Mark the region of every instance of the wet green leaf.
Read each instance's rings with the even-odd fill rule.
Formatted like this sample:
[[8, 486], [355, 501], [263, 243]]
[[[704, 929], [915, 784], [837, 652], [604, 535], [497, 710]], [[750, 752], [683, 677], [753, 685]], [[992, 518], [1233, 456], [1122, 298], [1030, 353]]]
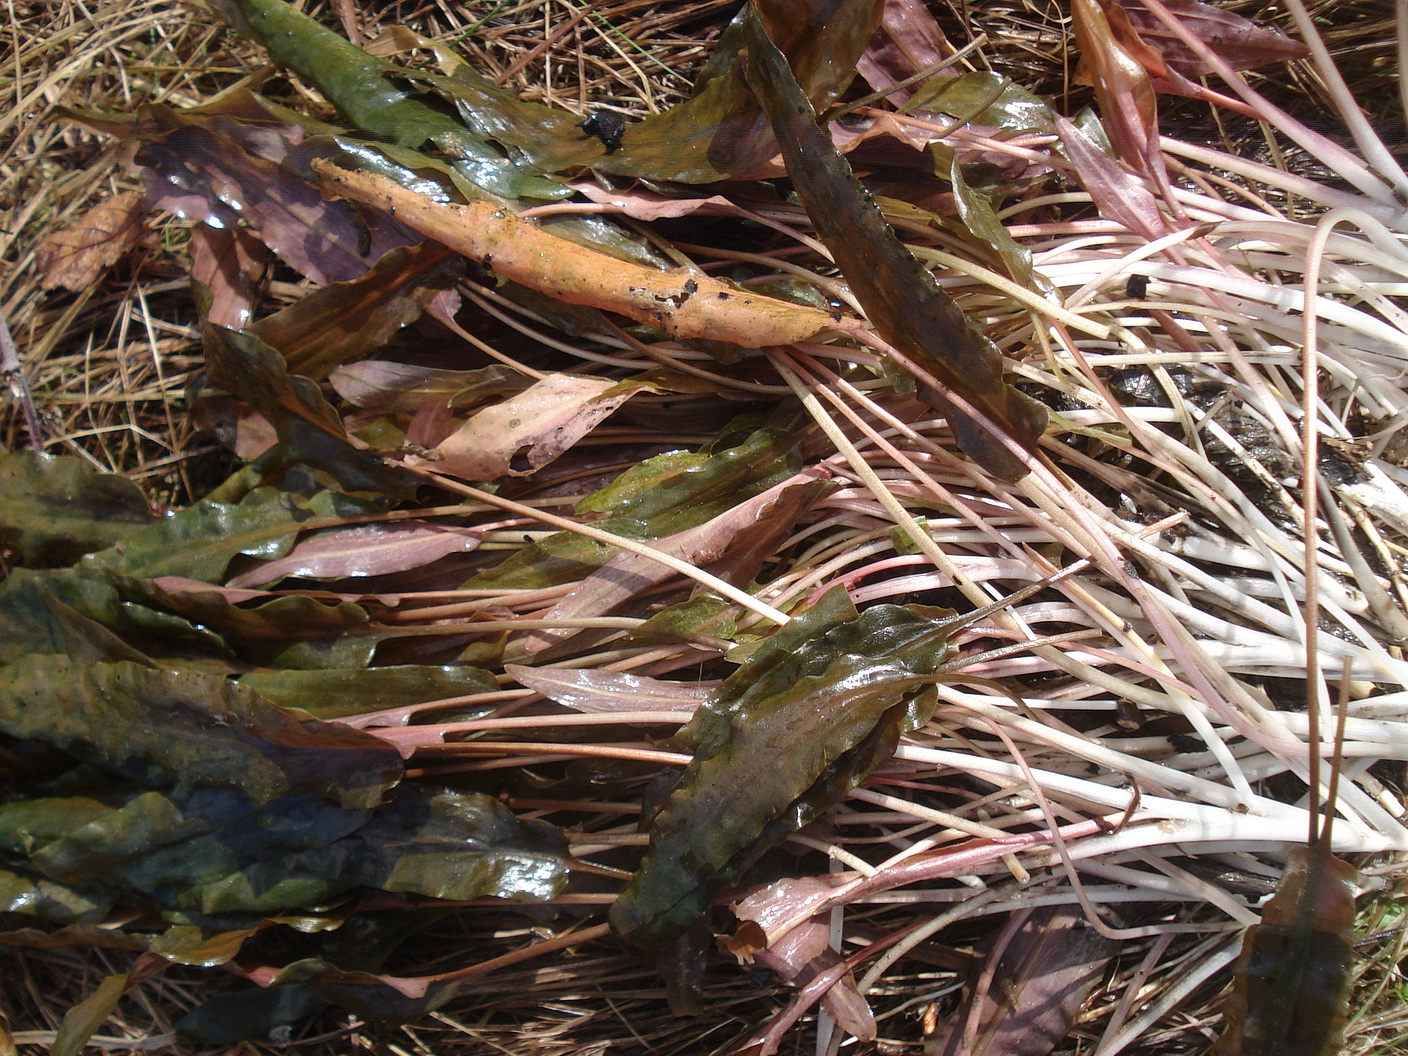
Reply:
[[67, 456], [37, 456], [28, 452], [0, 453], [0, 547], [16, 550], [19, 562], [29, 565], [65, 565], [87, 553], [106, 548], [154, 521], [141, 490], [124, 476], [97, 472], [79, 459]]
[[[179, 923], [196, 924], [214, 933], [237, 931], [273, 914], [315, 910], [362, 886], [456, 900], [487, 896], [544, 899], [560, 890], [570, 869], [564, 836], [547, 823], [518, 819], [491, 796], [405, 787], [373, 810], [346, 810], [316, 795], [287, 795], [259, 805], [237, 791], [213, 788], [137, 794], [114, 806], [89, 799], [43, 799], [0, 807], [0, 851], [21, 867], [60, 884], [98, 887], [115, 902], [152, 906]], [[241, 936], [212, 934], [208, 942], [188, 932], [168, 937], [160, 947], [176, 956], [210, 959], [227, 955]]]
[[559, 198], [572, 193], [559, 183], [520, 169], [464, 126], [444, 105], [407, 86], [406, 72], [382, 59], [375, 58], [281, 0], [212, 0], [212, 6], [237, 30], [262, 44], [275, 64], [291, 69], [314, 85], [359, 131], [404, 147], [417, 148], [429, 142], [461, 162], [465, 176], [491, 193], [506, 198]]
[[[792, 438], [761, 429], [736, 446], [715, 452], [671, 452], [631, 467], [614, 482], [578, 503], [578, 513], [608, 513], [605, 519], [593, 521], [595, 527], [635, 539], [659, 538], [699, 525], [793, 475], [798, 462]], [[548, 586], [583, 578], [610, 559], [617, 550], [568, 532], [559, 532], [533, 544], [495, 568], [474, 578], [467, 586], [475, 588]]]
[[368, 627], [370, 618], [367, 607], [331, 596], [321, 598], [305, 593], [270, 596], [256, 604], [239, 604], [220, 590], [201, 589], [199, 584], [182, 582], [180, 587], [171, 586], [172, 580], [159, 582], [115, 575], [115, 581], [124, 598], [175, 613], [200, 625], [215, 630], [237, 651], [236, 642], [275, 642], [285, 645], [294, 641], [331, 639]]
[[656, 950], [682, 935], [757, 855], [820, 816], [892, 754], [899, 737], [925, 723], [932, 708], [935, 671], [947, 654], [951, 612], [914, 606], [878, 605], [857, 615], [844, 589], [836, 588], [761, 644], [679, 734], [693, 748], [696, 756], [650, 826], [650, 846], [634, 878], [610, 910], [613, 927], [633, 945]]
[[0, 619], [7, 631], [0, 639], [0, 665], [33, 654], [62, 653], [86, 660], [140, 660], [142, 655], [119, 636], [116, 629], [129, 627], [128, 613], [123, 611], [118, 593], [105, 578], [69, 570], [37, 571], [18, 568], [0, 586]]
[[87, 1045], [90, 1038], [112, 1013], [120, 999], [127, 990], [128, 974], [116, 974], [106, 978], [92, 995], [70, 1008], [59, 1025], [49, 1052], [51, 1056], [77, 1056]]
[[361, 278], [320, 287], [288, 307], [257, 322], [250, 331], [283, 355], [288, 371], [317, 380], [323, 380], [336, 367], [363, 359], [383, 347], [400, 328], [418, 319], [434, 295], [451, 288], [463, 270], [462, 262], [450, 259], [448, 251], [437, 245], [396, 248], [384, 256]]
[[949, 171], [960, 220], [971, 234], [983, 240], [1001, 256], [1009, 275], [1014, 281], [1044, 293], [1052, 289], [1051, 284], [1033, 270], [1031, 251], [1013, 239], [999, 218], [991, 197], [968, 183], [961, 166], [956, 157]]
[[783, 56], [749, 6], [744, 13], [749, 57], [746, 76], [767, 110], [787, 163], [788, 171], [812, 221], [878, 333], [888, 343], [915, 360], [944, 386], [943, 391], [921, 388], [921, 397], [946, 413], [965, 452], [991, 472], [1005, 478], [1018, 478], [1026, 471], [1022, 463], [970, 416], [957, 414], [945, 393], [957, 393], [1006, 431], [1021, 446], [1032, 451], [1047, 422], [1045, 408], [1004, 381], [1000, 353], [973, 325], [894, 233], [827, 135], [818, 127], [816, 115]]
[[83, 567], [107, 569], [138, 577], [179, 576], [209, 582], [220, 582], [230, 562], [239, 555], [267, 558], [284, 556], [293, 545], [300, 525], [319, 516], [353, 515], [366, 507], [340, 506], [330, 498], [320, 506], [292, 493], [271, 488], [257, 488], [235, 503], [207, 500], [188, 507], [131, 536], [111, 548], [88, 557]]
[[382, 462], [374, 453], [356, 447], [348, 438], [340, 420], [311, 379], [289, 374], [279, 353], [253, 335], [216, 326], [205, 327], [206, 366], [213, 383], [244, 400], [273, 425], [279, 437], [281, 454], [290, 461], [302, 462], [322, 470], [346, 490], [402, 498], [412, 495], [418, 483], [413, 477]]
[[131, 663], [81, 663], [64, 656], [30, 656], [0, 669], [0, 729], [14, 737], [33, 738], [111, 768], [147, 765], [185, 785], [240, 789], [260, 803], [294, 792], [307, 791], [353, 808], [376, 804], [400, 778], [401, 764], [397, 751], [372, 736], [350, 728], [284, 712], [249, 689], [230, 684], [223, 678], [187, 672], [154, 670]]
[[[693, 184], [714, 182], [754, 169], [774, 156], [777, 148], [736, 70], [742, 38], [741, 24], [737, 18], [723, 33], [715, 52], [697, 80], [689, 100], [642, 120], [628, 123], [620, 148], [608, 153], [602, 143], [582, 132], [578, 116], [518, 99], [468, 67], [460, 66], [449, 77], [415, 73], [414, 78], [455, 103], [464, 122], [483, 138], [505, 144], [517, 159], [551, 173], [585, 166], [623, 177], [669, 180]], [[779, 44], [793, 62], [804, 91], [817, 107], [825, 108], [838, 98], [853, 78], [855, 65], [879, 20], [882, 6], [877, 0], [762, 0], [761, 5], [779, 29]]]
[[491, 692], [500, 688], [490, 673], [479, 668], [459, 665], [399, 665], [363, 669], [306, 671], [260, 670], [244, 676], [238, 681], [281, 707], [300, 709], [320, 718], [329, 719], [407, 706], [437, 699]]
[[902, 112], [925, 111], [941, 113], [960, 120], [999, 128], [1008, 131], [1054, 131], [1053, 112], [1049, 104], [1036, 95], [1020, 87], [1009, 78], [990, 71], [973, 71], [962, 75], [934, 77], [920, 86], [902, 108]]

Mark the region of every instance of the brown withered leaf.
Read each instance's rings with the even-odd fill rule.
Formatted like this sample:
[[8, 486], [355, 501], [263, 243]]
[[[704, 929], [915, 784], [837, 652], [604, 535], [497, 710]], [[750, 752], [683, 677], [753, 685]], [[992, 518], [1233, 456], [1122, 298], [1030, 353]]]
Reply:
[[320, 382], [336, 367], [362, 359], [381, 348], [400, 328], [419, 318], [435, 294], [451, 288], [462, 272], [462, 262], [442, 246], [433, 243], [392, 249], [357, 279], [327, 284], [251, 327], [251, 331], [283, 354], [289, 370]]
[[1118, 949], [1118, 944], [1095, 931], [1077, 910], [1063, 906], [1037, 908], [1015, 924], [1015, 933], [1002, 951], [996, 976], [985, 989], [971, 991], [965, 1004], [926, 1041], [925, 1056], [1047, 1056], [1065, 1041], [1086, 999], [1090, 996]]
[[744, 19], [749, 55], [745, 71], [750, 85], [766, 109], [786, 159], [788, 172], [816, 229], [867, 314], [878, 336], [940, 382], [943, 390], [922, 386], [921, 399], [946, 413], [964, 452], [994, 475], [1012, 480], [1025, 474], [1025, 465], [973, 417], [956, 412], [948, 394], [955, 394], [980, 411], [1026, 450], [1033, 450], [1047, 423], [1045, 407], [1005, 382], [1000, 355], [894, 233], [829, 137], [818, 127], [817, 116], [759, 17], [751, 11]]
[[76, 292], [90, 288], [103, 272], [137, 244], [146, 230], [144, 222], [145, 202], [142, 193], [129, 191], [107, 197], [88, 210], [80, 219], [46, 237], [36, 251], [42, 288], [49, 289], [60, 286]]

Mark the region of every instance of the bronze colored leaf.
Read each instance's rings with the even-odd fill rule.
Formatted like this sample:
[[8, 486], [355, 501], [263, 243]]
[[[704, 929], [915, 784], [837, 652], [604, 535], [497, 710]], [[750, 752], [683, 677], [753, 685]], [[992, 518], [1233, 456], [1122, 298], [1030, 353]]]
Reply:
[[1022, 463], [973, 418], [956, 413], [945, 393], [956, 392], [1027, 450], [1033, 450], [1046, 424], [1046, 409], [1005, 382], [1000, 355], [886, 224], [883, 215], [852, 173], [849, 164], [818, 126], [816, 114], [755, 11], [744, 18], [749, 54], [746, 76], [766, 109], [783, 150], [789, 173], [813, 223], [881, 338], [914, 360], [942, 384], [942, 390], [923, 387], [921, 397], [948, 415], [963, 451], [998, 477], [1018, 478], [1026, 472]]

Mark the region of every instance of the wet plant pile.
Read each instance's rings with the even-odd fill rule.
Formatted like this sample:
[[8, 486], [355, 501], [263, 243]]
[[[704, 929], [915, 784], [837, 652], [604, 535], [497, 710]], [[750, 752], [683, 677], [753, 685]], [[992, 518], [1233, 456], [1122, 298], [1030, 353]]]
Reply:
[[[210, 0], [210, 11], [165, 25], [162, 4], [137, 5], [95, 38], [122, 53], [129, 100], [54, 92], [78, 60], [16, 87], [9, 132], [36, 156], [5, 171], [13, 231], [50, 212], [45, 238], [9, 240], [6, 454], [0, 455], [0, 943], [17, 968], [4, 1002], [10, 1046], [339, 1051], [374, 1045], [405, 1052], [1205, 1052], [1223, 1030], [1216, 1010], [1247, 928], [1329, 800], [1334, 853], [1352, 857], [1376, 927], [1394, 924], [1395, 856], [1408, 849], [1400, 765], [1408, 755], [1408, 452], [1407, 173], [1365, 115], [1301, 0], [1289, 4], [1288, 32], [1194, 0], [1073, 0], [1065, 27], [1024, 8], [1000, 42], [917, 0], [759, 0], [672, 13], [581, 6], [543, 33], [528, 9], [483, 4], [461, 22], [391, 10], [373, 30], [348, 3], [311, 17], [278, 0]], [[1395, 1036], [1394, 975], [1364, 972], [1345, 1051], [1369, 1052]], [[1027, 71], [1055, 42], [1078, 53], [1083, 97]], [[69, 8], [15, 55], [51, 55], [86, 30]], [[1282, 108], [1290, 68], [1324, 94], [1316, 127]], [[1159, 113], [1212, 113], [1226, 137], [1178, 136]], [[69, 171], [83, 151], [103, 151], [108, 190], [90, 194]], [[57, 1004], [39, 980], [81, 964], [92, 981]], [[1261, 121], [1266, 157], [1218, 145]]]

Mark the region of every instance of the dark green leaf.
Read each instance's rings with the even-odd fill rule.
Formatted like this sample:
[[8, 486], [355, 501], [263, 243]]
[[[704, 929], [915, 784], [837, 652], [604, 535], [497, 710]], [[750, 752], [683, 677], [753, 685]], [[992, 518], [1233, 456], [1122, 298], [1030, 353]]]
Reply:
[[183, 784], [240, 789], [260, 803], [297, 791], [312, 792], [352, 808], [376, 804], [401, 776], [398, 753], [379, 739], [350, 728], [284, 712], [252, 692], [218, 677], [182, 672], [153, 670], [130, 663], [84, 664], [63, 656], [31, 656], [0, 669], [0, 728], [15, 737], [33, 738], [113, 768], [145, 763]]
[[223, 578], [230, 561], [240, 554], [263, 558], [282, 557], [293, 546], [300, 525], [317, 517], [364, 512], [364, 507], [339, 506], [331, 492], [321, 501], [313, 504], [292, 493], [261, 487], [250, 492], [235, 504], [210, 500], [194, 504], [133, 535], [108, 550], [90, 556], [83, 567], [96, 567], [144, 578], [175, 576], [215, 583]]
[[257, 671], [244, 676], [238, 681], [281, 707], [300, 709], [320, 718], [329, 719], [407, 706], [433, 700], [496, 691], [499, 685], [490, 673], [478, 668], [452, 665], [402, 665], [364, 669], [305, 671], [275, 670]]
[[257, 604], [237, 604], [226, 592], [188, 581], [164, 579], [160, 582], [116, 575], [114, 579], [125, 598], [178, 614], [201, 625], [218, 631], [227, 642], [277, 642], [283, 645], [296, 641], [333, 639], [368, 626], [370, 618], [364, 606], [329, 595], [320, 598], [309, 594], [268, 595]]
[[28, 452], [0, 453], [0, 547], [17, 551], [19, 561], [29, 565], [61, 565], [73, 562], [86, 553], [106, 548], [154, 521], [141, 490], [124, 476], [96, 472], [85, 463], [74, 457], [36, 456]]
[[176, 1026], [181, 1033], [206, 1045], [232, 1047], [243, 1041], [264, 1038], [275, 1028], [295, 1023], [327, 1006], [327, 1001], [303, 985], [292, 984], [264, 989], [250, 986], [232, 992], [216, 994], [193, 1011], [177, 1021]]
[[374, 454], [351, 444], [339, 418], [310, 379], [289, 374], [279, 353], [253, 335], [216, 326], [205, 327], [206, 366], [212, 382], [244, 400], [273, 425], [279, 437], [282, 454], [289, 460], [306, 463], [327, 473], [346, 490], [407, 498], [418, 487], [416, 479], [385, 464]]
[[428, 792], [420, 786], [408, 786], [375, 812], [369, 822], [350, 837], [326, 848], [305, 853], [298, 860], [305, 867], [384, 890], [414, 893], [459, 901], [488, 895], [527, 900], [546, 900], [561, 890], [568, 873], [566, 840], [556, 828], [543, 822], [516, 817], [491, 796], [450, 791]]
[[650, 825], [650, 846], [634, 878], [610, 910], [613, 925], [631, 944], [655, 950], [686, 932], [755, 856], [823, 814], [892, 753], [900, 735], [922, 726], [932, 708], [935, 671], [948, 652], [951, 612], [880, 604], [857, 616], [845, 590], [838, 587], [765, 641], [699, 710], [680, 735], [696, 752], [681, 781]]
[[1004, 381], [999, 351], [979, 332], [891, 229], [828, 136], [818, 127], [815, 111], [751, 5], [744, 12], [749, 57], [746, 76], [766, 108], [786, 160], [788, 171], [813, 223], [881, 338], [914, 360], [943, 384], [944, 391], [921, 389], [921, 397], [946, 413], [965, 452], [995, 475], [1014, 479], [1026, 472], [1022, 463], [972, 417], [957, 414], [945, 393], [955, 392], [993, 421], [1023, 447], [1032, 451], [1047, 422], [1045, 408]]
[[461, 162], [465, 176], [492, 194], [508, 198], [559, 198], [572, 192], [559, 183], [523, 171], [475, 135], [442, 106], [405, 85], [407, 72], [384, 60], [372, 56], [280, 0], [213, 0], [212, 5], [234, 28], [262, 44], [275, 64], [291, 69], [309, 81], [357, 128], [370, 136], [413, 149], [430, 142]]
[[129, 660], [142, 663], [142, 655], [119, 636], [119, 632], [135, 630], [133, 619], [145, 614], [127, 609], [106, 577], [73, 570], [34, 571], [19, 568], [0, 585], [0, 624], [6, 628], [0, 639], [0, 664], [8, 663], [27, 655], [61, 653], [85, 660]]

